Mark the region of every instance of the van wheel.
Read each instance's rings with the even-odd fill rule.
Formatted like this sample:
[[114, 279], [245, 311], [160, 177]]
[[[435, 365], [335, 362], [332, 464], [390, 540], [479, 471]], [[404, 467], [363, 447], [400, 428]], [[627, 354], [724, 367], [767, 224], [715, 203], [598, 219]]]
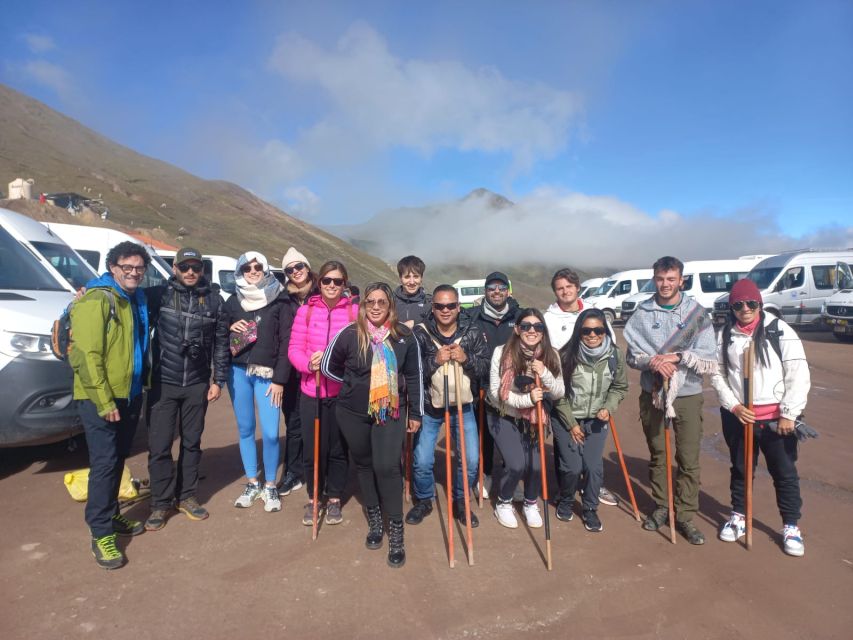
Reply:
[[833, 334], [836, 340], [843, 343], [853, 343], [853, 334], [848, 334], [836, 333], [834, 332]]
[[614, 324], [615, 320], [615, 314], [610, 310], [606, 309], [602, 312], [605, 317], [607, 323], [611, 325]]

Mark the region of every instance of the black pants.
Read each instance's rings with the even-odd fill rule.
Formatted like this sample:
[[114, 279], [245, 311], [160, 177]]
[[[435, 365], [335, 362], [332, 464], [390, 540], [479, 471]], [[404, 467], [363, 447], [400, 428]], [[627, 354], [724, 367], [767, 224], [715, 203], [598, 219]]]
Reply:
[[524, 498], [531, 501], [538, 499], [541, 485], [541, 463], [537, 438], [527, 426], [521, 426], [511, 419], [492, 413], [487, 413], [491, 433], [504, 461], [505, 470], [497, 496], [502, 501], [511, 501], [515, 489], [520, 479], [524, 481]]
[[282, 409], [285, 424], [284, 459], [284, 474], [291, 474], [304, 481], [302, 426], [299, 408], [301, 395], [300, 386], [300, 377], [294, 374], [285, 386], [282, 402]]
[[337, 406], [337, 417], [341, 432], [347, 443], [354, 460], [365, 507], [371, 507], [381, 505], [383, 513], [391, 520], [401, 520], [403, 516], [401, 454], [406, 435], [406, 410], [401, 410], [401, 417], [380, 426], [364, 413], [357, 413], [343, 407]]
[[117, 422], [108, 422], [98, 415], [96, 405], [88, 400], [79, 400], [75, 402], [77, 412], [83, 423], [89, 456], [88, 496], [85, 511], [85, 518], [94, 539], [113, 533], [112, 517], [119, 513], [118, 494], [125, 461], [130, 451], [138, 422], [143, 397], [139, 396], [132, 401], [115, 400], [121, 419]]
[[[764, 453], [765, 460], [775, 488], [777, 505], [784, 524], [797, 525], [801, 515], [802, 502], [796, 463], [798, 455], [798, 441], [795, 435], [781, 436], [767, 426], [760, 427], [757, 423], [753, 429], [753, 474], [757, 463], [759, 450]], [[744, 426], [733, 413], [721, 408], [722, 425], [724, 438], [730, 450], [731, 466], [730, 486], [733, 511], [745, 514], [744, 441]]]
[[[490, 414], [490, 409], [487, 404], [482, 413], [485, 424], [479, 424], [480, 409], [479, 405], [480, 399], [474, 406], [477, 413], [478, 425], [483, 434], [482, 443], [483, 475], [492, 476], [495, 445], [495, 442], [488, 425], [491, 419]], [[485, 403], [485, 398], [481, 401]]]
[[[202, 451], [201, 440], [208, 403], [207, 396], [209, 386], [206, 382], [184, 387], [167, 384], [155, 384], [149, 392], [147, 399], [148, 437], [149, 454], [148, 465], [150, 480], [152, 509], [167, 509], [172, 506], [175, 499], [181, 501], [196, 495]], [[172, 445], [177, 433], [180, 439], [180, 447], [176, 469], [172, 456]]]
[[[348, 466], [348, 452], [346, 443], [340, 433], [336, 413], [336, 398], [325, 398], [320, 401], [320, 410], [319, 481], [318, 496], [325, 495], [330, 498], [341, 498], [346, 485]], [[301, 418], [306, 426], [302, 430], [303, 452], [303, 466], [309, 499], [313, 497], [314, 479], [314, 421], [317, 405], [317, 399], [304, 394], [300, 398], [299, 409]]]
[[574, 441], [568, 429], [552, 416], [551, 423], [554, 441], [554, 457], [560, 491], [560, 499], [573, 501], [578, 488], [583, 491], [582, 504], [585, 511], [596, 511], [599, 503], [599, 492], [603, 483], [603, 451], [609, 432], [609, 423], [595, 418], [580, 419], [579, 424], [585, 436], [585, 441], [581, 445]]

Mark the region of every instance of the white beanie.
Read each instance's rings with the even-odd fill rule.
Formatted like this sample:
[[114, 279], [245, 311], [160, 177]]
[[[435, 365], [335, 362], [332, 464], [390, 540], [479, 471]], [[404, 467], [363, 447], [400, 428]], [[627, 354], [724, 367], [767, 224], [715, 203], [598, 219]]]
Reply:
[[297, 262], [304, 262], [310, 270], [311, 265], [307, 258], [293, 247], [290, 247], [285, 254], [282, 261], [282, 269], [285, 269], [289, 264]]

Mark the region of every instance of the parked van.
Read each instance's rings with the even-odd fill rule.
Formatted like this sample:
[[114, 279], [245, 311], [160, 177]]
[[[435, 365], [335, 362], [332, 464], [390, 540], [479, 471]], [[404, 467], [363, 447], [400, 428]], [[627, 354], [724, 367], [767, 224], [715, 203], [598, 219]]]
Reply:
[[[465, 308], [474, 306], [482, 299], [485, 294], [485, 279], [471, 279], [467, 280], [460, 280], [452, 285], [457, 291], [461, 308]], [[512, 295], [512, 286], [510, 281], [509, 288], [509, 294]]]
[[652, 269], [636, 269], [616, 273], [608, 277], [599, 287], [594, 294], [584, 300], [584, 305], [594, 307], [602, 310], [608, 322], [612, 324], [616, 320], [621, 319], [622, 307], [622, 302], [630, 296], [639, 292], [652, 278]]
[[822, 311], [822, 316], [826, 324], [831, 328], [836, 339], [842, 342], [853, 343], [853, 271], [849, 263], [839, 262], [836, 266], [834, 286], [834, 293], [825, 300]]
[[[792, 325], [818, 325], [821, 321], [821, 309], [825, 299], [832, 295], [835, 288], [836, 266], [838, 262], [850, 263], [853, 259], [853, 249], [831, 251], [820, 251], [814, 250], [787, 252], [762, 260], [746, 275], [755, 282], [761, 291], [765, 310]], [[723, 324], [728, 313], [728, 294], [717, 299], [714, 306], [714, 323]]]
[[[235, 272], [237, 263], [236, 259], [228, 256], [214, 255], [207, 255], [205, 254], [202, 261], [203, 265], [203, 273], [209, 282], [219, 285], [222, 298], [226, 299], [235, 292]], [[157, 254], [171, 267], [173, 264], [176, 251], [172, 250], [165, 250], [157, 249]]]
[[106, 257], [108, 251], [113, 247], [123, 241], [132, 241], [145, 247], [151, 257], [151, 263], [145, 274], [140, 286], [147, 287], [163, 284], [172, 274], [170, 268], [157, 254], [154, 249], [144, 244], [139, 240], [129, 235], [115, 229], [80, 225], [74, 225], [61, 223], [43, 222], [45, 226], [61, 238], [78, 253], [100, 274], [107, 272]]
[[[768, 256], [754, 255], [728, 260], [713, 260], [689, 261], [684, 263], [682, 292], [692, 297], [706, 308], [710, 317], [712, 316], [715, 302], [721, 293], [728, 293], [736, 281], [745, 277], [752, 267]], [[627, 321], [640, 303], [654, 295], [656, 290], [653, 278], [640, 292], [627, 298], [622, 304], [622, 320]]]
[[96, 275], [83, 258], [66, 245], [59, 237], [37, 221], [5, 209], [0, 209], [0, 447], [22, 446], [59, 441], [82, 431], [73, 404], [73, 372], [68, 364], [55, 358], [50, 347], [52, 324], [73, 299], [77, 288]]
[[602, 277], [598, 278], [594, 278], [582, 281], [578, 298], [585, 299], [593, 295], [601, 284], [605, 282], [607, 278]]

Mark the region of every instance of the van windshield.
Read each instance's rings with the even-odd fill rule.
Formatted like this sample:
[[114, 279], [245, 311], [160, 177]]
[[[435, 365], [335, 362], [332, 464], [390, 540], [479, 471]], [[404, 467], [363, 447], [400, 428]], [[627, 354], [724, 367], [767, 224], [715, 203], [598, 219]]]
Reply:
[[617, 280], [608, 280], [601, 284], [592, 295], [595, 296], [603, 296], [607, 294], [613, 287], [616, 284]]
[[82, 288], [88, 281], [96, 276], [95, 272], [90, 268], [88, 264], [69, 247], [63, 244], [35, 241], [31, 243], [53, 267], [76, 289]]
[[655, 282], [652, 278], [644, 283], [638, 292], [643, 293], [652, 293], [656, 292], [656, 287]]
[[16, 240], [4, 229], [0, 226], [0, 289], [15, 290], [29, 290], [62, 291], [66, 290], [57, 282], [30, 251]]
[[747, 276], [749, 279], [753, 280], [761, 291], [766, 290], [781, 271], [782, 267], [770, 267], [761, 269], [755, 268], [750, 271]]
[[221, 270], [218, 272], [219, 276], [219, 281], [221, 290], [229, 294], [234, 294], [236, 290], [236, 284], [234, 271], [228, 270]]

